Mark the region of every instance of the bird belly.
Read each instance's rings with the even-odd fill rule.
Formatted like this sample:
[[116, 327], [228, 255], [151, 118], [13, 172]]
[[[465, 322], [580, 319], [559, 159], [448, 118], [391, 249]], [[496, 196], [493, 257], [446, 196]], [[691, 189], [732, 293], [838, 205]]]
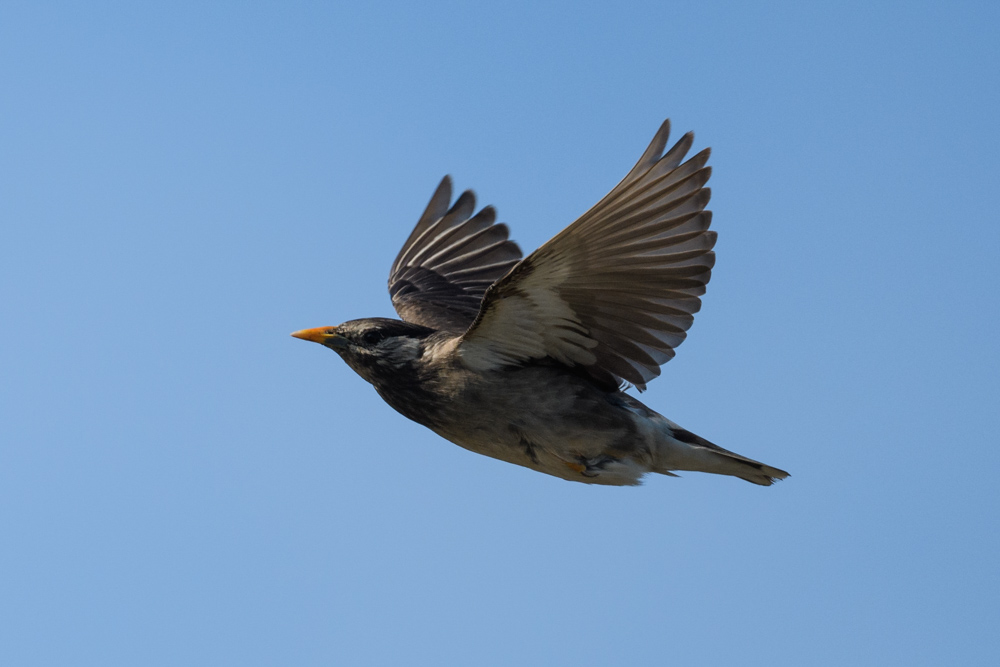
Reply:
[[487, 376], [484, 381], [467, 384], [447, 402], [448, 407], [437, 424], [427, 425], [444, 438], [468, 450], [571, 481], [610, 485], [635, 485], [651, 467], [651, 438], [655, 437], [645, 420], [615, 398], [616, 393], [608, 394], [582, 378], [543, 367]]

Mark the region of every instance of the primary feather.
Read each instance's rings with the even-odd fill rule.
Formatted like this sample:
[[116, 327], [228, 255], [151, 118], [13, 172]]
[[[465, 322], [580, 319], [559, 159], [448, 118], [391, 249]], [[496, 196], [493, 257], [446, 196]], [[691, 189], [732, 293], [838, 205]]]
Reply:
[[641, 389], [661, 372], [659, 366], [673, 358], [675, 348], [684, 340], [711, 275], [716, 234], [710, 231], [711, 213], [704, 210], [710, 198], [707, 149], [682, 163], [694, 136], [688, 133], [665, 155], [661, 155], [669, 133], [669, 122], [664, 123], [635, 167], [607, 196], [547, 243], [519, 263], [487, 291], [474, 324], [464, 335], [459, 353], [475, 368], [484, 369], [550, 357], [568, 365], [583, 367], [596, 382], [614, 387], [625, 380]]
[[508, 227], [503, 224], [495, 224], [496, 213], [493, 207], [487, 206], [474, 216], [475, 194], [466, 190], [449, 210], [451, 179], [445, 176], [392, 266], [389, 279], [389, 290], [394, 307], [404, 320], [442, 330], [462, 332], [474, 321], [486, 290], [513, 267], [522, 256], [519, 246], [508, 239]]

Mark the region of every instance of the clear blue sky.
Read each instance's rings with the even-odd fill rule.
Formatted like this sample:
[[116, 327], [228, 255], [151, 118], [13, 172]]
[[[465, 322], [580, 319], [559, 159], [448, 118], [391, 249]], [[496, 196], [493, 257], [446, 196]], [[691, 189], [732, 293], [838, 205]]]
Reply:
[[[397, 3], [3, 3], [0, 13], [0, 659], [3, 665], [994, 665], [1000, 650], [999, 366], [998, 362], [1000, 15], [997, 3]], [[665, 116], [712, 153], [717, 268], [691, 335], [643, 399], [679, 423], [719, 444], [791, 471], [792, 478], [769, 489], [697, 473], [626, 489], [579, 486], [468, 453], [397, 415], [332, 353], [289, 337], [292, 330], [392, 312], [385, 288], [388, 266], [443, 173], [497, 207], [524, 249], [531, 251], [583, 212], [625, 174]]]

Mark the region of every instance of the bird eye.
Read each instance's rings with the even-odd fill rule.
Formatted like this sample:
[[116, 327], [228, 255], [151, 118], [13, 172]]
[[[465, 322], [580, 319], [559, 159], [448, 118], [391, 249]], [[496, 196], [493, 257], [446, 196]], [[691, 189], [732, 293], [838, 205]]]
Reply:
[[381, 341], [384, 337], [382, 333], [378, 331], [369, 331], [364, 334], [362, 338], [365, 343], [370, 345], [374, 345]]

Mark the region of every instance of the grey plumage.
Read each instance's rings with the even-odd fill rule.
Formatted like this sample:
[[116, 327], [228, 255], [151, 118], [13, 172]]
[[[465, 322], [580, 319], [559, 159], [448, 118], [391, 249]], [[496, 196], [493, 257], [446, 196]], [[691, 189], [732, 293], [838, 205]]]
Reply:
[[495, 224], [496, 213], [493, 207], [487, 206], [474, 216], [475, 196], [471, 191], [464, 192], [450, 209], [451, 179], [445, 175], [420, 219], [398, 255], [390, 271], [389, 290], [395, 309], [405, 320], [456, 333], [464, 332], [475, 318], [487, 288], [513, 268], [522, 257], [519, 247], [508, 239], [508, 227], [503, 224]]
[[395, 308], [404, 320], [368, 319], [292, 334], [331, 347], [395, 409], [466, 449], [573, 481], [615, 485], [636, 484], [645, 473], [691, 470], [733, 475], [764, 486], [787, 476], [785, 472], [730, 452], [676, 425], [621, 390], [625, 382], [643, 389], [686, 337], [714, 266], [715, 233], [710, 230], [708, 149], [684, 161], [694, 136], [687, 133], [664, 155], [670, 124], [665, 121], [638, 163], [608, 195], [564, 230], [525, 259], [491, 206], [475, 212], [475, 195], [467, 190], [450, 207], [451, 181], [445, 176], [393, 264], [388, 287]]

